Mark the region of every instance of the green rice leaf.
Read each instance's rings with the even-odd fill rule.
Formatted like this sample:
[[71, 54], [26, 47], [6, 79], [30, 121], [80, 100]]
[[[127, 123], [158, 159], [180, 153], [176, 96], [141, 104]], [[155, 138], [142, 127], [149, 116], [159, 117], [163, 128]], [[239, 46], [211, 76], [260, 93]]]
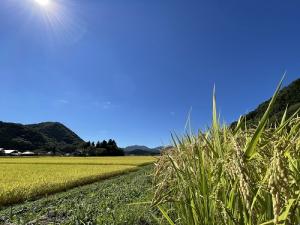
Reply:
[[279, 221], [285, 222], [284, 221], [286, 220], [290, 210], [292, 206], [296, 200], [297, 199], [290, 199], [289, 198], [288, 203], [284, 211], [279, 217]]
[[286, 75], [284, 75], [279, 83], [275, 92], [268, 106], [268, 107], [260, 121], [258, 127], [257, 127], [255, 132], [251, 139], [248, 143], [246, 147], [245, 154], [245, 156], [247, 159], [251, 159], [257, 152], [257, 148], [256, 148], [260, 137], [266, 125], [268, 118], [270, 112], [274, 104], [282, 85], [282, 82], [285, 76]]
[[158, 208], [163, 215], [166, 220], [167, 220], [170, 225], [175, 225], [175, 224], [164, 209], [160, 206], [158, 206]]
[[280, 125], [281, 126], [285, 123], [286, 119], [287, 112], [288, 106], [287, 106], [282, 117]]
[[235, 136], [241, 128], [243, 124], [243, 122], [245, 119], [245, 117], [241, 116], [240, 115], [239, 121], [238, 119], [237, 125], [234, 130], [233, 133]]
[[216, 101], [215, 87], [214, 86], [213, 93], [213, 118], [212, 122], [213, 134], [214, 145], [217, 150], [218, 154], [221, 155], [222, 155], [222, 151], [221, 146], [219, 134], [219, 121], [217, 116], [217, 112]]

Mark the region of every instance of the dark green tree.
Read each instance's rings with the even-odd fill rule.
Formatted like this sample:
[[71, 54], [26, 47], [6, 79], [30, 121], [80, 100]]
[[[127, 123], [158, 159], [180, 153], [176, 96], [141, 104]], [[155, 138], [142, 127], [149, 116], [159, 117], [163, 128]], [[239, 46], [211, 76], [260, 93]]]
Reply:
[[107, 148], [107, 144], [108, 144], [106, 140], [103, 140], [100, 144], [101, 149], [102, 148], [106, 148], [105, 149]]
[[97, 141], [96, 146], [96, 148], [100, 148], [100, 143], [101, 142]]

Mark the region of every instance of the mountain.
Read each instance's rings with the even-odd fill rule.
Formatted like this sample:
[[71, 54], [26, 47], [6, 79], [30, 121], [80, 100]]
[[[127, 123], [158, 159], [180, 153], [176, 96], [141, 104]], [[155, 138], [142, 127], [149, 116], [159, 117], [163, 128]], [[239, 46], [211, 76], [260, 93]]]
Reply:
[[47, 141], [47, 139], [40, 133], [21, 124], [11, 123], [0, 122], [0, 146], [4, 148], [9, 149], [31, 150], [40, 148], [45, 145], [46, 145]]
[[31, 128], [36, 131], [42, 134], [49, 140], [52, 142], [60, 143], [62, 144], [66, 144], [77, 145], [83, 142], [83, 140], [76, 134], [71, 130], [64, 125], [60, 123], [56, 122], [45, 122], [43, 123], [26, 125], [24, 126]]
[[36, 151], [41, 150], [49, 151], [50, 150], [69, 151], [80, 144], [84, 142], [81, 138], [68, 128], [61, 123], [53, 122], [47, 122], [43, 123], [26, 125], [14, 123], [8, 123], [0, 121], [0, 146], [7, 149], [30, 150]]
[[139, 155], [147, 155], [160, 154], [160, 150], [164, 148], [161, 146], [154, 148], [150, 148], [146, 146], [140, 145], [131, 145], [133, 146], [129, 146], [123, 149], [126, 154]]
[[124, 149], [125, 152], [129, 152], [137, 149], [147, 151], [151, 151], [151, 149], [149, 147], [141, 145], [131, 145], [133, 146], [128, 146], [124, 148]]
[[[272, 123], [280, 121], [287, 106], [287, 115], [290, 116], [294, 113], [300, 108], [300, 79], [294, 80], [291, 84], [286, 87], [283, 88], [279, 93], [272, 110], [271, 111], [269, 116], [270, 120], [271, 124]], [[247, 124], [254, 125], [252, 124], [257, 124], [259, 120], [263, 115], [266, 110], [271, 99], [270, 97], [270, 99], [260, 104], [256, 109], [245, 115], [247, 122]], [[232, 125], [236, 125], [235, 121]]]
[[135, 150], [130, 151], [125, 154], [130, 155], [137, 155], [141, 156], [152, 155], [157, 155], [160, 153], [158, 152], [148, 151], [139, 149], [135, 149]]

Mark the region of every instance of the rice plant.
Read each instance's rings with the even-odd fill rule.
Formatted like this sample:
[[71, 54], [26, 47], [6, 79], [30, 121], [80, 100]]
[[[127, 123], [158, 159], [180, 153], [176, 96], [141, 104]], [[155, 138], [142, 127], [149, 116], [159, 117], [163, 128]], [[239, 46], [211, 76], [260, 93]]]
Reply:
[[174, 136], [174, 148], [164, 153], [156, 165], [154, 179], [156, 192], [152, 204], [160, 209], [165, 220], [168, 224], [191, 225], [206, 225], [211, 224], [242, 225], [259, 224], [263, 225], [272, 224], [300, 224], [300, 119], [297, 115], [298, 111], [288, 119], [285, 113], [278, 124], [269, 124], [268, 116], [281, 87], [281, 81], [271, 100], [268, 108], [256, 127], [248, 127], [245, 118], [240, 118], [235, 129], [220, 124], [217, 114], [215, 95], [213, 93], [213, 113], [212, 126], [207, 131], [192, 135], [186, 135], [181, 138]]
[[14, 158], [6, 157], [0, 158], [0, 208], [2, 206], [20, 202], [53, 193], [66, 190], [70, 188], [87, 184], [129, 172], [138, 170], [138, 167], [147, 164], [152, 164], [156, 158], [148, 156], [142, 157], [128, 156], [130, 157], [97, 157], [89, 158], [67, 157], [44, 157]]

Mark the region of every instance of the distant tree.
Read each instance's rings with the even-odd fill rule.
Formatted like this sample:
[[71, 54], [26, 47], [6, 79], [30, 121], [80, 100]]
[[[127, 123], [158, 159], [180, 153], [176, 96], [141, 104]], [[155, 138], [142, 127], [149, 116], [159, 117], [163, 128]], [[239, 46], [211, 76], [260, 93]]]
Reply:
[[100, 147], [103, 148], [105, 148], [106, 150], [107, 146], [107, 142], [108, 141], [104, 140], [100, 143]]
[[113, 156], [120, 156], [124, 155], [124, 153], [123, 149], [121, 149], [117, 146], [116, 142], [112, 139], [109, 139], [107, 144], [107, 148], [106, 155]]
[[60, 152], [61, 150], [62, 152], [71, 154], [76, 148], [76, 146], [70, 144], [66, 144], [60, 148]]
[[91, 146], [91, 142], [90, 141], [86, 142], [85, 148], [86, 147], [87, 148]]
[[119, 148], [116, 143], [115, 140], [112, 140], [112, 145], [114, 149], [119, 149]]
[[95, 147], [95, 143], [93, 141], [91, 144], [92, 147]]
[[58, 150], [54, 147], [51, 151], [53, 155], [56, 155], [57, 151]]
[[96, 148], [100, 148], [100, 143], [101, 142], [97, 141], [96, 146]]
[[81, 150], [86, 148], [87, 143], [85, 142], [83, 142], [81, 143], [76, 146], [76, 150]]
[[112, 145], [113, 144], [113, 140], [111, 139], [108, 140], [108, 145]]
[[115, 141], [111, 139], [110, 138], [107, 144], [108, 148], [109, 149], [114, 150], [118, 149], [118, 147]]

